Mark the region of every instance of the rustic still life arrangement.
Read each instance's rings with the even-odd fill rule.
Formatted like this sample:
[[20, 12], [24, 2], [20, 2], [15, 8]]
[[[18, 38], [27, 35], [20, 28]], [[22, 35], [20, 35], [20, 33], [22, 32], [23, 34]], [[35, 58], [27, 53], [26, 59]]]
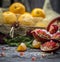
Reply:
[[[53, 53], [58, 51], [60, 48], [60, 17], [58, 17], [54, 19], [50, 22], [48, 22], [44, 20], [46, 16], [46, 15], [43, 9], [39, 8], [36, 8], [31, 11], [31, 13], [27, 12], [25, 6], [22, 4], [17, 2], [15, 3], [14, 3], [9, 7], [7, 11], [3, 11], [2, 14], [1, 12], [2, 18], [1, 17], [2, 21], [0, 21], [1, 25], [0, 23], [0, 44], [8, 45], [10, 46], [14, 46], [18, 48], [14, 49], [16, 50], [14, 51], [21, 52], [20, 55], [21, 55], [25, 54], [22, 52], [26, 52], [28, 49], [29, 48], [33, 50], [34, 49], [36, 49], [38, 53], [38, 49], [40, 53], [42, 52], [51, 54], [49, 53], [53, 52]], [[4, 56], [4, 53], [0, 54], [3, 56]], [[33, 60], [36, 58], [34, 57], [31, 59]], [[44, 55], [43, 56], [44, 58]]]

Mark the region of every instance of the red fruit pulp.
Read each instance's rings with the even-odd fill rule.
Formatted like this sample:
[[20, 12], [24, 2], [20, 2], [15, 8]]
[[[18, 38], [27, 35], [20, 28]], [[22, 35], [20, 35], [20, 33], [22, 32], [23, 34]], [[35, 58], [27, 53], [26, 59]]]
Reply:
[[50, 42], [46, 42], [41, 46], [45, 47], [45, 46], [49, 48], [49, 47], [53, 48], [56, 47], [56, 42], [55, 42], [51, 40]]
[[46, 32], [42, 30], [38, 30], [37, 33], [40, 34], [45, 35], [46, 33]]
[[47, 29], [48, 32], [49, 30], [51, 25], [57, 21], [60, 21], [60, 17], [58, 17], [54, 19], [48, 24]]
[[51, 39], [50, 33], [49, 35], [46, 30], [38, 29], [36, 29], [32, 31], [32, 33], [35, 39], [41, 42], [44, 42], [49, 40], [50, 39]]
[[52, 35], [53, 34], [57, 32], [58, 30], [58, 26], [56, 25], [51, 25], [49, 31]]

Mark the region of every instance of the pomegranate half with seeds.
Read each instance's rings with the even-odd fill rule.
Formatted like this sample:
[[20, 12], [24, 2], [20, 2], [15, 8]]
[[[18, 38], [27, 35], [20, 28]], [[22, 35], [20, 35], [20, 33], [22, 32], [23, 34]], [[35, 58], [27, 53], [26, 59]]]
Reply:
[[45, 30], [41, 29], [36, 29], [32, 31], [32, 33], [35, 39], [39, 41], [43, 42], [47, 41], [51, 39], [51, 35]]
[[57, 43], [52, 40], [48, 41], [42, 44], [41, 47], [41, 51], [48, 52], [52, 52], [58, 49], [59, 47], [59, 43]]
[[47, 28], [47, 32], [48, 31], [52, 34], [56, 33], [60, 28], [60, 17], [58, 17], [54, 19], [48, 24]]
[[58, 30], [58, 26], [56, 25], [51, 25], [49, 29], [50, 34], [53, 34], [57, 32]]

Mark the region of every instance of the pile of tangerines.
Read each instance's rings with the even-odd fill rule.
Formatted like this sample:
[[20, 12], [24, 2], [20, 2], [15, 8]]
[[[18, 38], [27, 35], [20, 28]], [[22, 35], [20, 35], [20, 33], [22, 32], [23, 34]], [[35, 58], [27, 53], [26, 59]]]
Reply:
[[40, 20], [44, 19], [46, 15], [45, 14], [44, 10], [40, 8], [36, 8], [32, 9], [32, 11], [31, 12], [27, 12], [25, 7], [22, 3], [16, 2], [11, 5], [10, 6], [8, 9], [8, 11], [3, 12], [3, 21], [4, 19], [3, 23], [8, 24], [12, 24], [16, 22], [19, 22], [20, 25], [25, 26], [40, 26], [45, 27], [47, 25], [37, 20], [34, 20], [35, 17], [39, 19], [40, 17]]

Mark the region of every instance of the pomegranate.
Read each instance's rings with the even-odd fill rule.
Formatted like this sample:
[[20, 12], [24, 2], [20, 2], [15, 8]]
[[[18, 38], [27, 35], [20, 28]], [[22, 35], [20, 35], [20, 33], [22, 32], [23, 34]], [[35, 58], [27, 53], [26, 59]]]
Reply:
[[32, 31], [32, 33], [35, 39], [39, 40], [37, 41], [42, 41], [43, 42], [49, 40], [50, 40], [51, 37], [49, 33], [45, 30], [40, 29], [36, 29]]
[[51, 25], [49, 29], [49, 32], [52, 34], [56, 33], [58, 30], [58, 26], [56, 25]]
[[58, 17], [54, 19], [48, 24], [47, 29], [48, 32], [50, 28], [50, 26], [56, 22], [60, 21], [60, 17]]
[[59, 47], [59, 43], [57, 43], [52, 40], [48, 41], [42, 44], [41, 46], [41, 50], [45, 52], [51, 52], [57, 50]]

